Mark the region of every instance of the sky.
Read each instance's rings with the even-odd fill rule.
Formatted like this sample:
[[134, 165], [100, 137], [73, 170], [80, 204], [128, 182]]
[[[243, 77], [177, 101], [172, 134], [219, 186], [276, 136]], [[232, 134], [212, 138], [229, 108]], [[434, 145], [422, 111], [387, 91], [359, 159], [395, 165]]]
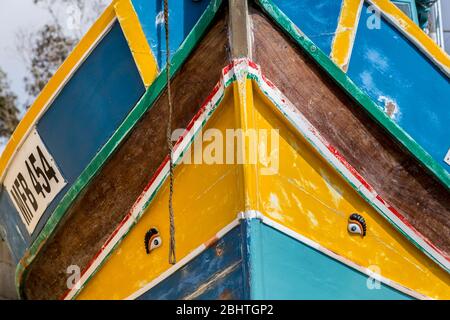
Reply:
[[[46, 9], [33, 3], [33, 0], [0, 0], [0, 68], [6, 72], [12, 91], [18, 96], [17, 105], [19, 109], [21, 118], [25, 112], [25, 107], [29, 98], [25, 90], [24, 77], [28, 75], [27, 69], [22, 57], [18, 49], [18, 33], [30, 33], [38, 30], [47, 23], [52, 21], [52, 18]], [[71, 36], [75, 34], [79, 36], [89, 29], [91, 23], [95, 20], [97, 13], [85, 19], [90, 20], [83, 23], [79, 23], [79, 29], [73, 31], [74, 20], [76, 20], [77, 14], [70, 6], [61, 6], [52, 8], [56, 11], [58, 18], [63, 26], [66, 35]], [[111, 0], [94, 0], [100, 3], [100, 13]], [[0, 138], [0, 153], [2, 152], [8, 139], [4, 138]], [[86, 0], [86, 3], [94, 4], [93, 0]], [[89, 12], [96, 12], [94, 9]]]
[[[38, 30], [46, 23], [51, 21], [51, 17], [47, 10], [41, 6], [35, 5], [32, 0], [0, 0], [0, 66], [7, 74], [10, 81], [11, 87], [18, 97], [19, 108], [23, 111], [27, 98], [25, 91], [23, 79], [28, 73], [17, 47], [17, 34], [21, 32], [31, 33]], [[57, 6], [52, 9], [54, 9], [63, 26], [66, 35], [72, 35], [75, 31], [71, 30], [70, 26], [76, 15], [70, 6]], [[94, 13], [95, 16], [90, 17], [89, 24], [80, 26], [79, 33], [83, 34], [95, 19], [97, 14]], [[97, 0], [105, 7], [111, 0]], [[85, 1], [92, 3], [92, 0]]]
[[16, 37], [17, 33], [21, 30], [36, 30], [43, 26], [46, 22], [50, 20], [50, 16], [45, 10], [40, 8], [33, 4], [33, 0], [0, 0], [0, 20], [1, 24], [0, 33], [0, 67], [7, 73], [12, 89], [19, 97], [20, 106], [25, 103], [26, 97], [23, 81], [24, 76], [26, 76], [26, 69], [19, 53], [16, 47], [17, 42]]

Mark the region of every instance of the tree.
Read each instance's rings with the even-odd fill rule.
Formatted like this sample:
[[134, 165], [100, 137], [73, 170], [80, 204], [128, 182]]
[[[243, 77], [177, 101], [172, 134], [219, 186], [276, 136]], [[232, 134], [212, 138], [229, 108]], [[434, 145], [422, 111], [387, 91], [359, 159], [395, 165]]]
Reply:
[[63, 34], [60, 26], [46, 24], [35, 34], [34, 38], [35, 40], [29, 48], [29, 52], [27, 54], [29, 57], [28, 67], [29, 76], [24, 78], [26, 91], [33, 100], [39, 94], [58, 68], [64, 61], [72, 49], [76, 40], [68, 37]]
[[64, 61], [90, 25], [100, 14], [105, 5], [107, 0], [33, 0], [34, 3], [48, 12], [51, 18], [50, 22], [35, 32], [28, 32], [22, 31], [17, 34], [18, 41], [17, 47], [27, 67], [29, 75], [24, 78], [26, 92], [29, 96], [27, 103], [27, 108], [41, 91], [59, 67]]
[[17, 97], [11, 90], [8, 82], [6, 73], [0, 68], [0, 137], [9, 137], [12, 133], [19, 122], [18, 117], [18, 110], [16, 105], [16, 101]]

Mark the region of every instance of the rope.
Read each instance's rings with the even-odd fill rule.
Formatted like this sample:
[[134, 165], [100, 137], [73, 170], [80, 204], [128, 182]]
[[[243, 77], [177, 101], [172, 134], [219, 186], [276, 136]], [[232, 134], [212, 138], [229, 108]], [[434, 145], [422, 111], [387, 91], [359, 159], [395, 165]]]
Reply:
[[170, 236], [169, 263], [173, 265], [176, 263], [175, 247], [176, 247], [173, 203], [174, 179], [173, 151], [173, 144], [171, 139], [172, 129], [172, 115], [173, 109], [171, 89], [170, 74], [170, 59], [169, 36], [169, 17], [168, 0], [164, 0], [164, 16], [165, 30], [166, 52], [166, 68], [167, 86], [168, 106], [169, 112], [168, 116], [167, 133], [167, 143], [169, 151], [169, 182], [170, 186], [169, 193], [169, 204]]

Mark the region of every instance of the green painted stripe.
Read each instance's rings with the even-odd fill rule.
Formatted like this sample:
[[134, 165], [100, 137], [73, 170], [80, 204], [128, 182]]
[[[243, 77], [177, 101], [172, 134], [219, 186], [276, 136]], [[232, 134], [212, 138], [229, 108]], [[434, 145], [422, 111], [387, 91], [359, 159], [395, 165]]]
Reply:
[[[141, 218], [144, 213], [160, 190], [162, 186], [166, 181], [168, 176], [168, 171], [161, 180], [160, 182], [152, 193], [149, 198], [144, 204], [142, 208], [129, 228], [118, 240], [111, 249], [105, 257], [90, 276], [86, 280], [81, 287], [72, 298], [74, 301], [76, 298], [89, 281], [94, 277], [97, 272], [105, 263], [111, 255], [117, 248], [126, 237]], [[179, 158], [174, 160], [174, 169], [180, 164], [185, 152], [191, 147], [193, 142], [196, 138], [201, 130], [205, 126], [209, 119], [209, 118], [202, 121], [201, 125], [197, 130], [191, 137], [189, 142], [184, 149], [180, 154]], [[223, 94], [215, 104], [213, 108], [207, 116], [211, 116], [216, 110], [221, 103], [223, 99]]]
[[287, 34], [309, 54], [317, 64], [331, 76], [338, 85], [342, 88], [369, 113], [369, 115], [385, 128], [391, 136], [397, 140], [450, 191], [450, 174], [443, 168], [410, 136], [384, 113], [371, 98], [367, 95], [325, 54], [309, 39], [305, 36], [291, 20], [270, 0], [258, 0], [259, 5]]
[[[408, 240], [415, 246], [423, 253], [447, 272], [450, 273], [449, 269], [437, 259], [404, 230], [396, 223], [376, 204], [374, 200], [370, 198], [356, 185], [352, 181], [343, 171], [339, 169], [336, 165], [329, 157], [329, 156], [322, 152], [311, 139], [302, 133], [300, 129], [296, 129], [302, 136], [310, 145], [313, 149], [317, 151], [338, 174], [359, 194], [362, 198], [394, 227], [398, 231]], [[266, 96], [276, 107], [281, 113], [287, 121], [296, 127], [296, 121], [289, 116], [283, 109], [283, 107], [279, 104], [277, 100], [272, 97], [270, 93], [263, 90], [261, 90]], [[255, 80], [261, 89], [260, 79], [256, 78]]]
[[[41, 232], [26, 253], [17, 266], [15, 278], [16, 287], [19, 297], [22, 297], [24, 282], [28, 273], [28, 267], [53, 233], [61, 220], [76, 198], [103, 166], [127, 135], [131, 132], [135, 125], [147, 110], [153, 106], [153, 104], [162, 92], [166, 85], [166, 70], [164, 69], [159, 75], [127, 117], [113, 135], [81, 174], [76, 181], [65, 195], [49, 219]], [[222, 0], [212, 0], [194, 27], [174, 55], [171, 62], [171, 78], [178, 71], [195, 47], [199, 42], [216, 15], [222, 3]]]

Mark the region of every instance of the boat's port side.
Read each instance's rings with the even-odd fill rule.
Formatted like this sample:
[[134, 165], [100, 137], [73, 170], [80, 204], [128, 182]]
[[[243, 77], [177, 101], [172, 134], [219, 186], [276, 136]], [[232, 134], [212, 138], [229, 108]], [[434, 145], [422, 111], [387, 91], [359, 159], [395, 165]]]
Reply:
[[[23, 269], [33, 261], [24, 277], [18, 279], [22, 284], [27, 283], [24, 296], [31, 298], [61, 298], [67, 290], [66, 283], [67, 266], [78, 265], [83, 272], [91, 260], [125, 217], [144, 188], [166, 157], [167, 151], [165, 126], [167, 114], [165, 86], [166, 77], [163, 71], [105, 146], [83, 172], [77, 182], [77, 188], [73, 189], [70, 199], [57, 208], [66, 218], [49, 241], [43, 246], [37, 247], [40, 251], [36, 259], [32, 255], [25, 257]], [[182, 128], [186, 126], [208, 96], [220, 77], [222, 67], [228, 63], [227, 50], [227, 29], [226, 10], [221, 8], [216, 17], [216, 8], [210, 8], [197, 26], [195, 31], [173, 58], [174, 70], [183, 69], [173, 77], [174, 101], [177, 101], [173, 124], [174, 128]], [[74, 247], [85, 248], [82, 250], [73, 250]], [[202, 37], [203, 32], [207, 33]]]
[[[31, 131], [22, 143], [6, 172], [0, 198], [0, 223], [6, 227], [8, 240], [13, 249], [16, 263], [23, 256], [27, 247], [31, 245], [44, 227], [57, 206], [81, 173], [118, 127], [145, 91], [145, 89], [118, 21], [114, 20], [96, 46], [85, 59], [60, 91], [37, 122], [32, 124]], [[33, 178], [27, 169], [26, 164], [31, 168], [30, 162], [34, 159], [34, 174], [44, 187], [34, 189]], [[18, 175], [23, 178], [22, 185], [18, 188], [13, 186]], [[22, 194], [29, 195], [24, 200], [20, 200]], [[40, 170], [45, 173], [45, 180], [43, 177]], [[49, 169], [56, 173], [53, 177]], [[32, 154], [32, 160], [28, 159]]]

